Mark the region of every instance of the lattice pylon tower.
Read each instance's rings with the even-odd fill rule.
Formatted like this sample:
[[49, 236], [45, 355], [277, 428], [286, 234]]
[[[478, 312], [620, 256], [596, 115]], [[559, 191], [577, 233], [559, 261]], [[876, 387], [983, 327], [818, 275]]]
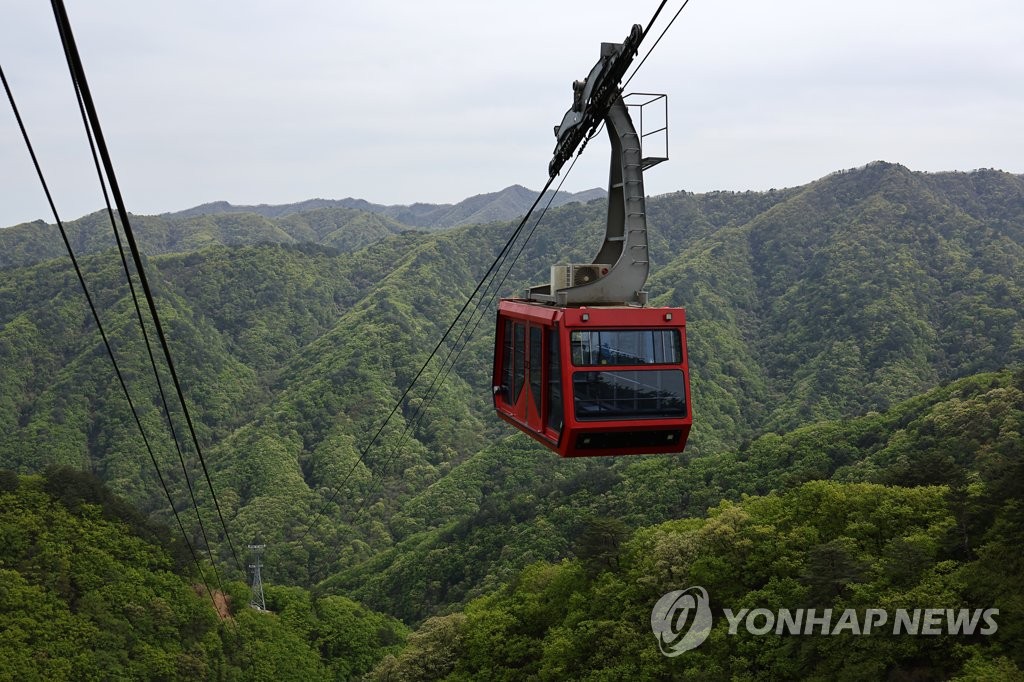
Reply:
[[254, 563], [249, 565], [249, 568], [252, 572], [251, 595], [250, 607], [262, 611], [266, 611], [266, 607], [261, 574], [262, 565], [261, 560], [262, 553], [265, 548], [265, 544], [251, 544], [247, 546], [254, 554]]

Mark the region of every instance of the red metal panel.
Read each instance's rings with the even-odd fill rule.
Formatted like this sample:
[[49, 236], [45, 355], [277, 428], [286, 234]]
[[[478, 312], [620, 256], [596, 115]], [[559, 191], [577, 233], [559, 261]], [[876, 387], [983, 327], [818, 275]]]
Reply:
[[[562, 308], [550, 305], [519, 300], [502, 300], [499, 305], [494, 374], [495, 408], [500, 417], [563, 457], [671, 453], [683, 451], [692, 423], [692, 413], [685, 328], [685, 311], [680, 308], [643, 308], [623, 306]], [[679, 330], [682, 362], [662, 365], [642, 365], [645, 370], [682, 370], [686, 416], [666, 418], [635, 418], [583, 421], [576, 419], [573, 397], [573, 373], [582, 370], [571, 363], [570, 335], [573, 329], [589, 329], [597, 330], [673, 328]], [[545, 330], [557, 329], [561, 356], [561, 395], [564, 402], [562, 429], [560, 435], [545, 425], [548, 404], [538, 415], [528, 403], [519, 406], [509, 405], [499, 390], [501, 384], [503, 319], [511, 319], [539, 326]], [[547, 357], [551, 350], [545, 341], [544, 360], [546, 382]], [[530, 400], [528, 386], [520, 397], [520, 401]]]
[[565, 326], [569, 328], [599, 327], [604, 328], [636, 328], [681, 327], [685, 326], [685, 310], [680, 308], [643, 308], [627, 306], [585, 307], [563, 309], [563, 318]]

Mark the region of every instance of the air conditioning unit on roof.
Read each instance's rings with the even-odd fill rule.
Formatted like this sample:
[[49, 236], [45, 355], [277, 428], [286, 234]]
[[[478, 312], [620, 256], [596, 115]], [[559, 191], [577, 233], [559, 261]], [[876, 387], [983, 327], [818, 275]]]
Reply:
[[551, 266], [551, 291], [554, 292], [563, 289], [589, 284], [607, 275], [611, 268], [610, 264], [562, 264]]

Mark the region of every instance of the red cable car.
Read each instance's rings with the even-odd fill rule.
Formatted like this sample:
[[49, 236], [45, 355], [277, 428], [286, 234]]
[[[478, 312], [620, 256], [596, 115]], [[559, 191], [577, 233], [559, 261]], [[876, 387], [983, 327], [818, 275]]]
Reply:
[[523, 300], [502, 300], [499, 307], [496, 335], [500, 350], [495, 360], [494, 403], [499, 416], [564, 457], [682, 452], [692, 425], [684, 313], [680, 308], [561, 307]]
[[553, 178], [583, 139], [589, 139], [600, 122], [605, 122], [612, 146], [606, 237], [593, 264], [553, 265], [550, 284], [530, 288], [525, 299], [503, 299], [498, 307], [493, 378], [494, 405], [498, 416], [564, 457], [682, 452], [692, 424], [684, 310], [680, 308], [649, 308], [644, 288], [649, 270], [643, 170], [666, 159], [644, 157], [640, 145], [643, 135], [636, 130], [617, 86], [643, 36], [637, 24], [623, 44], [603, 43], [601, 57], [585, 81], [574, 83], [574, 103], [554, 132], [558, 139], [549, 172]]

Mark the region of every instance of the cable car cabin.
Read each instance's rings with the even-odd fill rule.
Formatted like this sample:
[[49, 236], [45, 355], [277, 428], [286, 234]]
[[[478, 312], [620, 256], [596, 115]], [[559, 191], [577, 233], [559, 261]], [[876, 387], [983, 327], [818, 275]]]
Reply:
[[499, 302], [493, 382], [494, 403], [498, 416], [564, 457], [668, 453], [682, 452], [692, 424], [684, 310], [679, 308], [601, 307], [566, 307], [515, 299]]
[[679, 308], [648, 308], [645, 287], [650, 265], [643, 171], [668, 158], [644, 151], [645, 133], [634, 126], [619, 84], [645, 35], [642, 26], [636, 23], [623, 43], [601, 43], [601, 57], [583, 81], [574, 81], [572, 106], [554, 129], [556, 144], [548, 175], [553, 179], [580, 145], [593, 138], [603, 122], [612, 148], [610, 166], [605, 239], [591, 263], [553, 264], [549, 283], [528, 288], [526, 299], [503, 299], [498, 309], [493, 380], [494, 405], [500, 417], [564, 457], [682, 452], [692, 424], [684, 310]]

